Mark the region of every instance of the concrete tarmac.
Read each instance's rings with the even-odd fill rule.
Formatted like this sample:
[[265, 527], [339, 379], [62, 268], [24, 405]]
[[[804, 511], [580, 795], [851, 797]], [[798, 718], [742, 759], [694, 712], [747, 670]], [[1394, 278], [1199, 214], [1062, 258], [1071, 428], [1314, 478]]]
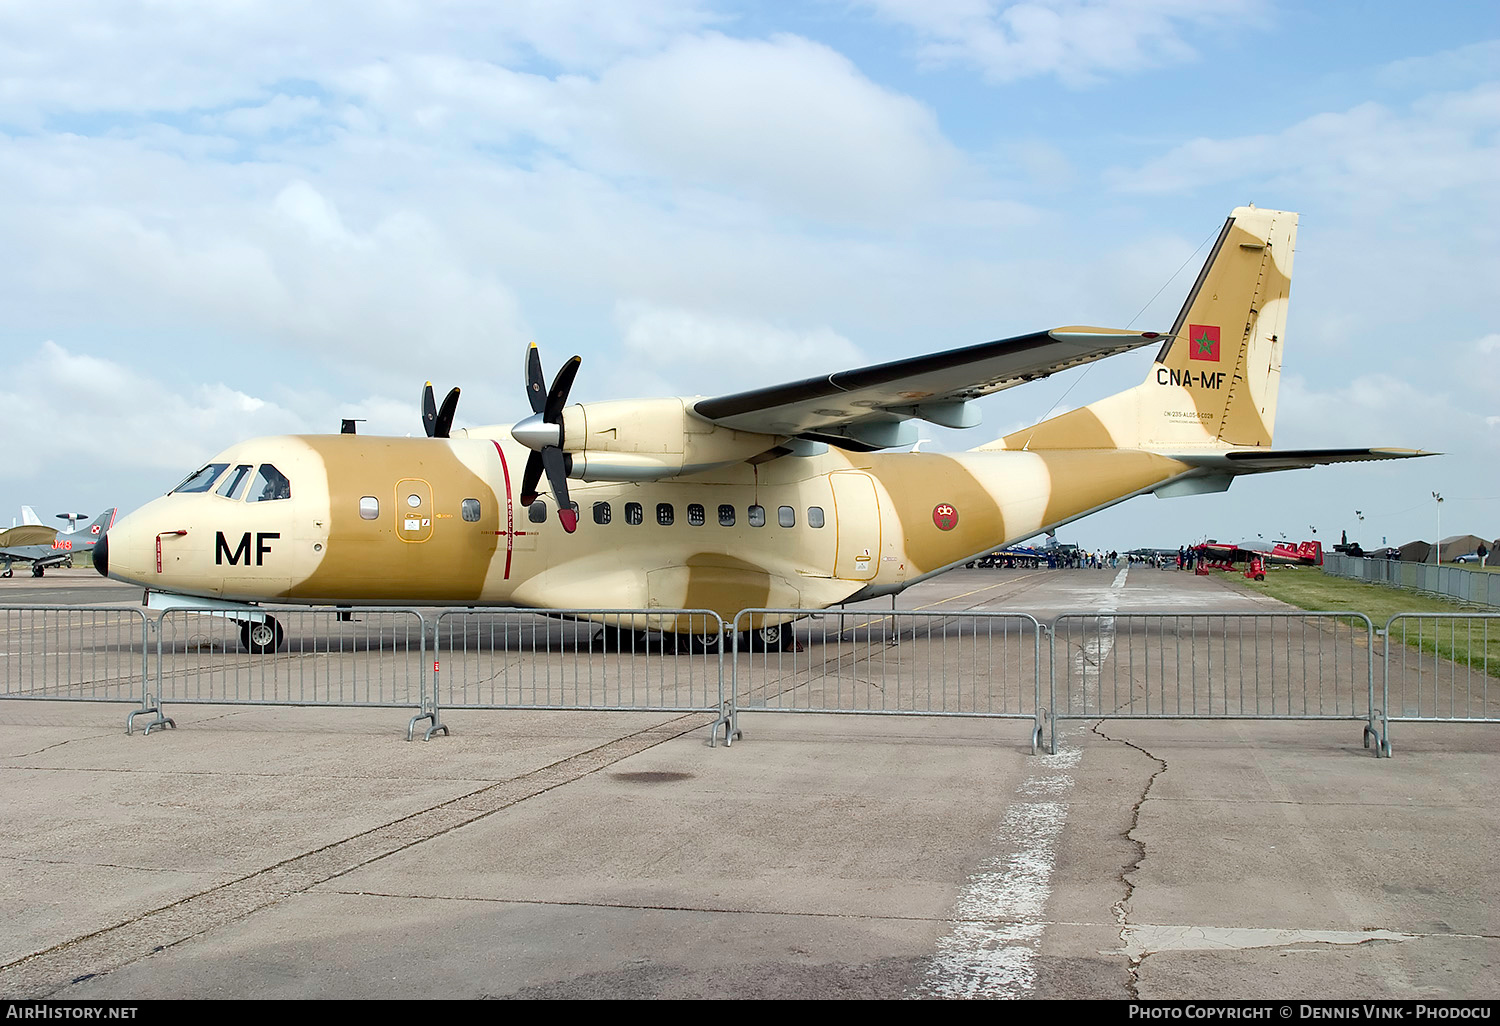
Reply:
[[[1500, 990], [1499, 726], [1472, 724], [1400, 724], [1395, 759], [1376, 760], [1353, 722], [1068, 721], [1058, 755], [1032, 755], [1024, 722], [757, 713], [746, 717], [747, 740], [711, 750], [702, 714], [448, 711], [453, 736], [407, 744], [397, 710], [175, 706], [176, 730], [125, 736], [125, 706], [12, 701], [0, 707], [0, 780], [8, 816], [0, 845], [0, 997], [57, 999], [491, 997], [1494, 998]], [[1047, 618], [1065, 609], [1276, 609], [1223, 577], [1140, 571], [957, 571], [901, 595], [900, 607], [1019, 609]], [[14, 578], [3, 601], [25, 593]]]

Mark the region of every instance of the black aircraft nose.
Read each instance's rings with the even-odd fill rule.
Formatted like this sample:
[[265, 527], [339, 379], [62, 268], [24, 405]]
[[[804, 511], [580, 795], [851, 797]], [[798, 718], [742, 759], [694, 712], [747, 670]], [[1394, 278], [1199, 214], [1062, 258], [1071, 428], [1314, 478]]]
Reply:
[[98, 541], [93, 550], [93, 565], [101, 576], [108, 576], [108, 538], [107, 534]]

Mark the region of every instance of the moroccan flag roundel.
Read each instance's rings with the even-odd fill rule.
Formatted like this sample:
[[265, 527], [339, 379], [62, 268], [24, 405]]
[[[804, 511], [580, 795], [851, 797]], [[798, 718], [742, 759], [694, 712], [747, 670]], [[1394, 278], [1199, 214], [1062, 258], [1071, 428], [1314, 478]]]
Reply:
[[1216, 362], [1220, 362], [1220, 330], [1219, 326], [1197, 325], [1189, 325], [1190, 359]]

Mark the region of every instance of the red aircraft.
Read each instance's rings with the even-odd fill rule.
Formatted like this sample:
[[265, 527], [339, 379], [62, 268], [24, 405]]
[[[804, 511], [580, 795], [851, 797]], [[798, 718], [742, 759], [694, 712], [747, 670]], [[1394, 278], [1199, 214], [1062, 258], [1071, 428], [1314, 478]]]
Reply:
[[1258, 580], [1264, 580], [1265, 566], [1269, 564], [1288, 565], [1323, 565], [1323, 555], [1321, 543], [1317, 541], [1306, 541], [1297, 545], [1281, 542], [1274, 545], [1269, 552], [1264, 550], [1210, 542], [1193, 547], [1196, 557], [1195, 573], [1205, 575], [1211, 570], [1234, 570], [1236, 564], [1247, 564], [1246, 576]]

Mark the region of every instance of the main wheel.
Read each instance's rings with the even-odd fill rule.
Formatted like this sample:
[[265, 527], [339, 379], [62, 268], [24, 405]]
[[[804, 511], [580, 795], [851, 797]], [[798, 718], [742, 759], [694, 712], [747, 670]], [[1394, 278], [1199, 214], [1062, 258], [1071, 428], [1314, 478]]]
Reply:
[[717, 652], [723, 644], [723, 634], [714, 630], [696, 632], [690, 635], [690, 651], [694, 653], [705, 654]]
[[749, 650], [754, 651], [784, 651], [790, 647], [792, 632], [790, 624], [776, 624], [754, 629], [748, 632]]
[[0, 573], [0, 578], [12, 578], [14, 574], [13, 569], [7, 565]]
[[40, 565], [33, 565], [32, 570], [32, 576], [38, 578], [44, 577], [45, 568]]
[[243, 649], [253, 654], [264, 654], [273, 652], [279, 648], [283, 639], [282, 629], [274, 618], [267, 617], [263, 622], [245, 621], [241, 623], [240, 636]]

